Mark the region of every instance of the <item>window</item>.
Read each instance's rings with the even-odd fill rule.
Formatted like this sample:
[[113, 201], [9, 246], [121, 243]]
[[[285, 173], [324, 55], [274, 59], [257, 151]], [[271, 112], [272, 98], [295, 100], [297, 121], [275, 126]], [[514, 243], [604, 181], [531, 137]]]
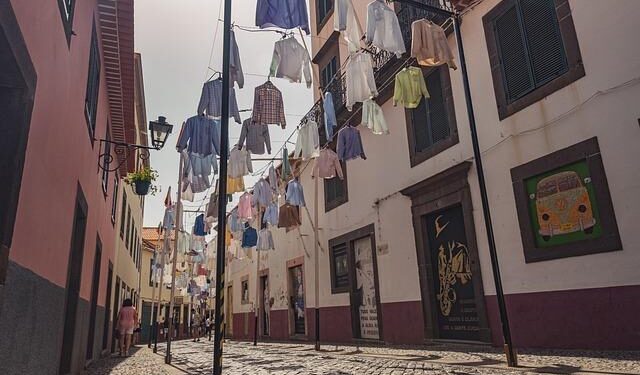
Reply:
[[242, 281], [241, 282], [241, 304], [248, 304], [250, 303], [249, 296], [248, 281], [248, 277], [244, 277]]
[[568, 0], [504, 0], [483, 17], [485, 32], [488, 48], [499, 115], [501, 120], [566, 86], [585, 75]]
[[330, 261], [331, 283], [331, 290], [332, 294], [348, 292], [349, 290], [349, 268], [347, 248], [347, 243], [341, 243], [330, 248]]
[[117, 174], [114, 179], [112, 198], [111, 217], [112, 223], [115, 223], [116, 218], [117, 204], [118, 196], [118, 192], [119, 182]]
[[96, 31], [94, 22], [89, 59], [89, 68], [87, 82], [87, 87], [85, 99], [85, 115], [90, 136], [93, 141], [94, 135], [95, 137], [96, 118], [98, 103], [98, 96], [100, 80], [100, 55]]
[[73, 32], [72, 28], [75, 4], [76, 0], [58, 0], [59, 9], [60, 11], [64, 29], [68, 45], [70, 44], [71, 36]]
[[129, 247], [129, 245], [131, 233], [131, 212], [130, 208], [128, 208], [127, 213], [126, 236], [125, 243], [125, 245], [128, 249]]
[[120, 227], [120, 235], [121, 239], [124, 239], [125, 229], [125, 219], [127, 203], [127, 197], [126, 192], [123, 188], [123, 197], [121, 210]]
[[407, 127], [411, 166], [414, 166], [458, 143], [458, 138], [449, 73], [447, 65], [423, 70], [430, 97], [428, 100], [422, 99], [417, 109], [406, 109]]
[[327, 212], [347, 202], [348, 200], [348, 188], [347, 177], [346, 162], [340, 162], [342, 167], [344, 180], [343, 178], [342, 180], [337, 176], [331, 179], [324, 179], [324, 188], [325, 210]]
[[157, 287], [157, 282], [154, 283], [154, 260], [152, 257], [150, 260], [149, 282], [149, 286], [152, 287]]
[[322, 28], [327, 21], [333, 10], [333, 6], [334, 0], [316, 0], [317, 11], [316, 16], [318, 28], [318, 32]]
[[321, 68], [320, 77], [321, 82], [321, 86], [326, 88], [331, 82], [334, 77], [338, 71], [338, 61], [337, 56], [333, 56], [328, 63]]
[[[106, 167], [109, 164], [109, 160], [111, 156], [111, 144], [108, 142], [105, 143], [105, 148], [103, 151], [104, 155], [103, 156], [103, 164], [105, 167], [102, 171], [101, 180], [102, 188], [106, 200], [108, 185], [109, 170]], [[110, 142], [110, 134], [109, 125], [107, 125], [105, 139]]]

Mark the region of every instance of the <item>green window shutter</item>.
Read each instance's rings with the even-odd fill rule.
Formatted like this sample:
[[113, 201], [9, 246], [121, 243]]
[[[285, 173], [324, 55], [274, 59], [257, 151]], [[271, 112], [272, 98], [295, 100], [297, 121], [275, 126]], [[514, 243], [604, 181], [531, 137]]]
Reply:
[[[432, 143], [435, 144], [448, 138], [450, 134], [450, 130], [448, 118], [445, 106], [442, 85], [442, 79], [441, 72], [444, 67], [439, 67], [433, 71], [430, 75], [426, 77], [426, 83], [430, 94], [430, 98], [427, 102], [428, 120]], [[446, 65], [443, 69], [447, 69]]]
[[565, 73], [568, 69], [568, 65], [558, 23], [557, 16], [553, 0], [521, 0], [520, 4], [522, 16], [533, 76], [537, 87]]
[[523, 96], [535, 88], [534, 81], [530, 68], [530, 64], [519, 14], [514, 0], [512, 6], [500, 16], [495, 19], [494, 26], [501, 63], [506, 89], [507, 102], [511, 102]]

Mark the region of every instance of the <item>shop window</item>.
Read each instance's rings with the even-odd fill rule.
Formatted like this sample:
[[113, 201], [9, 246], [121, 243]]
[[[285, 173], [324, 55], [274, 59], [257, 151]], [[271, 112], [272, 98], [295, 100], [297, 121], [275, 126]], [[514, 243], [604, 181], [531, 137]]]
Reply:
[[100, 54], [96, 30], [94, 22], [93, 28], [89, 58], [89, 66], [87, 82], [87, 86], [85, 100], [85, 115], [90, 136], [92, 140], [95, 138], [96, 120], [98, 104], [98, 97], [100, 81]]
[[494, 87], [500, 119], [503, 119], [566, 86], [585, 75], [568, 0], [504, 0], [483, 17]]
[[345, 162], [341, 162], [343, 174], [343, 179], [341, 179], [337, 176], [331, 179], [324, 179], [324, 188], [325, 210], [327, 212], [347, 202], [348, 200], [348, 194], [347, 171]]
[[424, 76], [431, 98], [421, 100], [418, 108], [406, 110], [407, 128], [410, 156], [410, 162], [412, 167], [419, 164], [433, 156], [458, 143], [458, 138], [449, 71], [447, 65], [433, 68], [423, 68]]

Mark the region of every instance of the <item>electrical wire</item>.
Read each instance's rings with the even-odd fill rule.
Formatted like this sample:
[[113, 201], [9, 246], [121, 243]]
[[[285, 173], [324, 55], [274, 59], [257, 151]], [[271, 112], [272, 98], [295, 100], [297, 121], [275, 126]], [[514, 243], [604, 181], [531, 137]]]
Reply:
[[[210, 52], [209, 61], [207, 65], [207, 69], [204, 74], [203, 81], [207, 80], [208, 71], [210, 68], [214, 50], [217, 38], [218, 30], [219, 26], [219, 22], [217, 22], [215, 27], [214, 36]], [[219, 0], [219, 5], [218, 14], [217, 18], [219, 19], [222, 8], [223, 0]]]

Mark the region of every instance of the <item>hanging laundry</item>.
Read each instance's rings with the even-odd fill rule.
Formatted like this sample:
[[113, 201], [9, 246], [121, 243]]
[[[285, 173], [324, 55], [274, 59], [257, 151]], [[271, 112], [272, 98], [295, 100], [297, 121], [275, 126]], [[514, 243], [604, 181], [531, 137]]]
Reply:
[[333, 178], [337, 176], [341, 179], [343, 179], [343, 173], [341, 165], [337, 154], [332, 150], [327, 148], [320, 151], [320, 156], [316, 160], [316, 162], [312, 172], [312, 177], [318, 177], [322, 178], [329, 179]]
[[281, 176], [280, 174], [281, 179], [286, 181], [292, 174], [291, 166], [290, 164], [288, 151], [286, 147], [287, 146], [283, 147], [282, 155], [281, 172]]
[[191, 175], [186, 181], [183, 181], [183, 187], [181, 191], [181, 195], [180, 198], [187, 201], [192, 202], [194, 201], [195, 194], [190, 180], [192, 179]]
[[305, 207], [305, 202], [302, 184], [300, 184], [296, 179], [292, 179], [288, 184], [286, 188], [286, 202], [292, 205], [296, 206], [300, 206]]
[[279, 40], [275, 42], [270, 70], [269, 77], [288, 78], [291, 82], [300, 83], [303, 73], [307, 88], [310, 88], [312, 83], [311, 76], [311, 63], [309, 55], [306, 49], [292, 36], [287, 38]]
[[299, 27], [308, 35], [310, 33], [307, 9], [306, 0], [258, 0], [256, 10], [256, 25], [261, 28], [276, 27], [287, 29], [293, 29]]
[[272, 201], [267, 207], [263, 215], [262, 221], [264, 224], [268, 224], [274, 226], [278, 225], [278, 207], [276, 203]]
[[412, 32], [411, 51], [411, 57], [415, 57], [419, 65], [430, 66], [437, 66], [447, 64], [452, 69], [457, 69], [454, 59], [454, 56], [447, 41], [447, 38], [443, 28], [425, 19], [421, 19], [413, 22], [411, 28]]
[[278, 181], [276, 171], [273, 165], [271, 165], [268, 172], [268, 177], [269, 181], [268, 181], [273, 193], [277, 193], [278, 189]]
[[[264, 124], [252, 124], [251, 119], [244, 119], [239, 139], [237, 145], [254, 154], [263, 155], [265, 152], [265, 145], [268, 154], [271, 154], [271, 145], [268, 125]], [[245, 144], [245, 139], [246, 141], [246, 147]]]
[[228, 163], [228, 176], [233, 178], [237, 178], [248, 175], [253, 172], [251, 157], [251, 154], [245, 149], [240, 149], [236, 146], [231, 150]]
[[368, 4], [367, 11], [367, 23], [366, 42], [371, 43], [375, 46], [381, 49], [395, 54], [399, 59], [406, 51], [405, 44], [402, 35], [398, 19], [395, 11], [385, 4], [384, 0], [375, 0]]
[[381, 107], [377, 104], [375, 100], [366, 100], [363, 102], [362, 113], [362, 124], [371, 130], [373, 133], [378, 135], [383, 134], [389, 134], [388, 127]]
[[325, 131], [327, 140], [331, 140], [333, 138], [334, 130], [337, 126], [337, 122], [334, 105], [333, 98], [331, 92], [327, 91], [323, 98], [323, 106]]
[[281, 91], [270, 81], [268, 81], [254, 89], [254, 101], [252, 113], [252, 121], [254, 124], [275, 125], [279, 125], [283, 130], [286, 126], [283, 101]]
[[280, 207], [279, 211], [278, 228], [287, 228], [287, 232], [288, 231], [301, 225], [299, 213], [299, 208], [288, 203], [286, 203]]
[[424, 78], [421, 67], [413, 67], [404, 68], [396, 75], [395, 80], [393, 102], [394, 107], [398, 104], [410, 109], [417, 108], [423, 96], [426, 98], [430, 97]]
[[359, 130], [355, 127], [347, 126], [341, 129], [338, 133], [337, 148], [337, 154], [341, 162], [358, 158], [366, 159]]
[[243, 224], [238, 212], [238, 207], [235, 207], [230, 213], [228, 217], [228, 219], [227, 226], [232, 233], [237, 233], [243, 231], [244, 227], [244, 224]]
[[241, 64], [240, 56], [238, 47], [235, 36], [235, 34], [232, 29], [230, 32], [230, 48], [229, 71], [229, 76], [232, 87], [233, 85], [233, 81], [237, 83], [239, 88], [242, 89], [244, 85], [244, 76]]
[[[197, 111], [198, 115], [206, 115], [217, 118], [221, 117], [222, 101], [222, 79], [217, 79], [204, 83]], [[237, 123], [241, 123], [234, 87], [229, 87], [229, 116], [234, 118]]]
[[274, 250], [274, 243], [271, 231], [268, 229], [261, 229], [258, 233], [258, 237], [256, 247], [256, 251], [263, 251]]
[[190, 154], [195, 154], [200, 156], [215, 155], [220, 155], [220, 138], [221, 130], [220, 121], [203, 116], [194, 116], [187, 119], [182, 126], [176, 147], [178, 152], [185, 150]]
[[178, 253], [180, 254], [184, 254], [188, 252], [189, 250], [190, 243], [189, 242], [189, 236], [186, 232], [180, 231], [178, 234], [178, 241], [177, 245]]
[[345, 76], [346, 82], [346, 107], [350, 112], [354, 104], [377, 96], [378, 93], [374, 76], [371, 57], [367, 52], [358, 52], [351, 55], [347, 64]]
[[242, 177], [235, 178], [231, 177], [227, 177], [227, 193], [228, 195], [239, 192], [245, 192], [244, 178]]
[[264, 179], [260, 179], [255, 183], [253, 190], [253, 205], [259, 207], [266, 207], [273, 201], [273, 196], [271, 188], [268, 182]]
[[252, 227], [247, 224], [243, 233], [242, 239], [242, 243], [241, 247], [244, 248], [248, 248], [256, 246], [257, 242], [257, 233], [256, 229]]
[[217, 221], [218, 215], [218, 186], [220, 181], [219, 179], [215, 186], [215, 190], [211, 195], [208, 203], [206, 209], [206, 221], [210, 223]]
[[352, 0], [335, 0], [334, 10], [335, 8], [334, 19], [334, 30], [342, 32], [343, 37], [347, 43], [349, 53], [358, 51], [360, 48], [360, 41], [363, 34], [361, 25], [358, 19], [353, 5]]
[[217, 173], [217, 165], [215, 157], [215, 154], [203, 156], [195, 153], [188, 153], [186, 149], [182, 151], [183, 167], [183, 176], [181, 196], [186, 200], [193, 201], [193, 194], [202, 192], [208, 189], [210, 186], [209, 176], [213, 173]]
[[204, 221], [204, 214], [200, 214], [198, 215], [197, 215], [195, 220], [193, 234], [197, 235], [198, 236], [205, 236], [206, 234], [205, 230], [204, 229], [205, 226]]
[[307, 120], [299, 128], [297, 137], [296, 146], [294, 153], [294, 158], [302, 157], [303, 160], [317, 157], [319, 154], [319, 136], [317, 123], [312, 120]]
[[173, 206], [165, 207], [165, 211], [162, 226], [165, 231], [170, 231], [173, 229], [175, 220], [175, 215]]
[[251, 206], [252, 200], [252, 195], [248, 193], [244, 193], [240, 198], [238, 205], [238, 216], [242, 219], [249, 220], [253, 218], [252, 205]]

